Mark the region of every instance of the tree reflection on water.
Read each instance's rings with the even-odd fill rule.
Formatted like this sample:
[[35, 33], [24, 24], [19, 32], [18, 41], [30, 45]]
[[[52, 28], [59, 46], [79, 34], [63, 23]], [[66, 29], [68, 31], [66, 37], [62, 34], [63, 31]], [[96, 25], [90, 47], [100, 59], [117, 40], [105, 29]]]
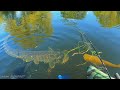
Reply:
[[24, 11], [20, 13], [22, 13], [21, 17], [17, 17], [15, 12], [7, 12], [5, 11], [0, 13], [5, 17], [4, 20], [6, 23], [6, 31], [10, 33], [10, 35], [15, 37], [14, 40], [14, 41], [25, 49], [30, 48], [35, 48], [38, 44], [39, 46], [39, 43], [43, 41], [43, 37], [44, 38], [51, 36], [53, 32], [53, 29], [51, 23], [51, 19], [52, 17], [50, 12], [48, 11]]
[[120, 24], [120, 11], [94, 11], [95, 16], [97, 17], [100, 24], [104, 27], [111, 28]]

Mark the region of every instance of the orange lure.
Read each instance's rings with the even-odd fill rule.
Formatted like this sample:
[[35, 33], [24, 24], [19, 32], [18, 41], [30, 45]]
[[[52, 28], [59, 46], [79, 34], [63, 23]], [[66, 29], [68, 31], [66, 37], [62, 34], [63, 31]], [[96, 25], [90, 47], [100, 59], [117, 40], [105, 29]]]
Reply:
[[[96, 65], [102, 65], [102, 63], [98, 57], [96, 56], [91, 55], [87, 54], [84, 54], [83, 56], [84, 60], [92, 63]], [[110, 67], [119, 68], [120, 68], [120, 64], [113, 64], [110, 62], [103, 60], [102, 60], [105, 65]]]

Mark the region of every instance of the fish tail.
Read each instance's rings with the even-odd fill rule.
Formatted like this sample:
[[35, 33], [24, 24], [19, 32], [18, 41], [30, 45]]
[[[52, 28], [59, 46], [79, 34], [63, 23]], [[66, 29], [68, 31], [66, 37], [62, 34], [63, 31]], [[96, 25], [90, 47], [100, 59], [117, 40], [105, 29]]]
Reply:
[[120, 68], [120, 64], [108, 64], [105, 66], [108, 66], [116, 68]]
[[116, 68], [120, 68], [120, 64], [114, 64], [110, 62], [106, 61], [103, 60], [104, 64], [107, 66]]
[[118, 68], [120, 68], [120, 64], [119, 64], [115, 66]]
[[111, 66], [115, 68], [120, 68], [120, 64], [116, 65], [118, 64], [115, 64]]

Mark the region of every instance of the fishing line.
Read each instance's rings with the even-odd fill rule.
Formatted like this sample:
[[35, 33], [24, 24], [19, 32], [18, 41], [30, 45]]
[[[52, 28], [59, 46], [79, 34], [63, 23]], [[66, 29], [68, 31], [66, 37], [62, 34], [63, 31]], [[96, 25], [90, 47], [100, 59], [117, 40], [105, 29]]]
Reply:
[[99, 54], [97, 50], [93, 44], [88, 38], [85, 33], [84, 35], [86, 38], [90, 43], [92, 47], [96, 52], [97, 55], [101, 62], [107, 73], [110, 79], [111, 79], [111, 77], [107, 68], [102, 60], [102, 59]]
[[[101, 62], [106, 71], [106, 72], [111, 80], [111, 77], [107, 68], [101, 58], [97, 50], [93, 44], [88, 38], [86, 34], [81, 31], [80, 30], [80, 28], [76, 26], [73, 27], [76, 27], [79, 31], [78, 31], [81, 35], [82, 40], [84, 43], [84, 40], [89, 42], [94, 50], [95, 50], [97, 55]], [[73, 22], [74, 24], [74, 21], [70, 21]]]

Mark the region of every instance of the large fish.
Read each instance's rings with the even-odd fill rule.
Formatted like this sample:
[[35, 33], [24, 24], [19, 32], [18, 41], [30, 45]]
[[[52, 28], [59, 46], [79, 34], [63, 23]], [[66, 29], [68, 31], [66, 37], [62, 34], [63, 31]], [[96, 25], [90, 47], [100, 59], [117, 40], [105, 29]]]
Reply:
[[[21, 59], [26, 62], [31, 62], [32, 60], [35, 64], [39, 64], [40, 62], [49, 63], [49, 67], [52, 68], [54, 68], [56, 63], [60, 63], [60, 62], [64, 56], [64, 52], [62, 51], [55, 51], [50, 48], [49, 47], [47, 51], [28, 51], [16, 49], [10, 47], [7, 43], [10, 36], [8, 36], [4, 41], [3, 43], [3, 47], [6, 53], [11, 56], [17, 58]], [[63, 63], [67, 62], [68, 58], [65, 58], [63, 61]], [[22, 70], [21, 68], [20, 70]]]
[[[102, 65], [102, 63], [98, 57], [96, 56], [91, 55], [87, 54], [84, 54], [83, 56], [84, 60], [92, 63], [96, 65]], [[105, 65], [110, 67], [119, 68], [120, 68], [120, 64], [113, 64], [110, 62], [103, 60], [102, 60]]]

